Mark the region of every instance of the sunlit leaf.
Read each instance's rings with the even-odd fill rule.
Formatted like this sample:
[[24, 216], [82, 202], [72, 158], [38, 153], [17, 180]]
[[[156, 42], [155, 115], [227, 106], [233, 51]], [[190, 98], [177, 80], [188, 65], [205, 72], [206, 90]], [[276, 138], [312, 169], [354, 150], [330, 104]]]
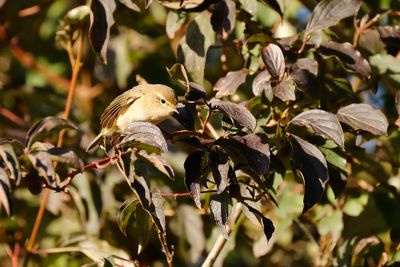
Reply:
[[292, 79], [290, 78], [286, 78], [279, 83], [279, 84], [272, 88], [273, 94], [277, 97], [283, 101], [292, 101], [296, 100], [295, 89], [295, 85]]
[[21, 178], [21, 174], [19, 161], [15, 151], [11, 143], [4, 143], [0, 145], [0, 157], [7, 168], [10, 172], [10, 178], [14, 180], [17, 185], [19, 184]]
[[188, 88], [189, 80], [187, 73], [183, 64], [177, 63], [170, 68], [167, 68], [167, 71], [172, 80], [176, 81], [179, 85], [186, 89]]
[[378, 54], [371, 56], [369, 60], [370, 64], [377, 69], [384, 80], [388, 80], [388, 81], [395, 86], [399, 87], [400, 85], [400, 62], [395, 56], [388, 54]]
[[158, 127], [151, 123], [147, 122], [130, 122], [124, 130], [125, 137], [117, 144], [117, 147], [133, 146], [141, 150], [145, 150], [149, 152], [167, 152], [168, 150], [167, 143], [161, 131]]
[[376, 135], [387, 135], [387, 129], [389, 124], [387, 119], [383, 113], [378, 109], [376, 109], [368, 104], [360, 103], [358, 104], [353, 104], [340, 108], [337, 113], [337, 116], [340, 121], [348, 125], [356, 130], [364, 130]]
[[283, 53], [281, 49], [278, 45], [271, 43], [265, 47], [264, 46], [261, 50], [261, 55], [263, 60], [266, 67], [273, 79], [277, 79], [281, 80], [283, 77], [285, 70], [285, 61]]
[[202, 175], [202, 162], [204, 155], [204, 151], [195, 151], [187, 157], [184, 163], [185, 175], [185, 185], [187, 189], [190, 193], [197, 207], [201, 209], [200, 194], [200, 189], [201, 187], [200, 182]]
[[344, 134], [341, 126], [335, 114], [330, 113], [323, 110], [315, 109], [305, 111], [299, 114], [290, 121], [290, 123], [301, 126], [305, 126], [310, 128], [316, 133], [328, 138], [332, 140], [339, 146], [344, 149]]
[[225, 190], [229, 183], [229, 179], [228, 174], [230, 168], [229, 163], [229, 158], [227, 154], [222, 151], [218, 151], [214, 152], [210, 152], [209, 159], [209, 163], [210, 167], [215, 183], [216, 183], [218, 192], [221, 193]]
[[360, 0], [321, 0], [314, 9], [308, 22], [305, 31], [309, 33], [310, 32], [324, 29], [335, 25], [341, 20], [347, 17], [355, 15], [358, 11], [361, 5], [362, 1]]
[[268, 98], [266, 99], [272, 100], [273, 94], [270, 79], [271, 81], [271, 76], [268, 71], [267, 69], [266, 69], [261, 72], [257, 74], [253, 81], [252, 86], [252, 90], [254, 95], [257, 96], [261, 96], [264, 92], [264, 95]]
[[324, 192], [325, 186], [329, 179], [328, 169], [326, 160], [322, 153], [318, 149], [318, 148], [306, 141], [294, 135], [290, 135], [291, 143], [293, 150], [294, 159], [296, 168], [300, 171], [304, 182], [304, 197], [303, 201], [304, 205], [303, 209], [303, 213], [308, 210], [318, 202], [319, 202]]
[[90, 6], [92, 13], [90, 17], [89, 40], [92, 48], [96, 53], [100, 59], [104, 64], [107, 64], [107, 52], [110, 36], [110, 30], [114, 22], [113, 13], [116, 9], [116, 5], [115, 1], [101, 0], [92, 0]]
[[182, 27], [185, 22], [186, 18], [186, 16], [185, 12], [182, 12], [170, 10], [168, 13], [166, 21], [166, 32], [169, 38], [172, 39], [175, 37], [177, 31]]
[[255, 130], [256, 124], [256, 120], [255, 118], [245, 106], [227, 101], [220, 100], [216, 99], [212, 99], [209, 103], [210, 107], [214, 109], [218, 109], [227, 115], [232, 121], [237, 123], [242, 126], [245, 127], [251, 131]]
[[229, 205], [231, 201], [227, 193], [221, 193], [223, 194], [218, 194], [212, 195], [210, 203], [210, 210], [211, 214], [215, 221], [218, 226], [220, 227], [222, 235], [227, 239], [229, 238], [227, 227], [227, 225], [229, 218]]
[[73, 123], [68, 120], [63, 119], [58, 117], [45, 117], [34, 124], [29, 130], [27, 134], [25, 142], [25, 146], [29, 148], [33, 143], [35, 141], [53, 133], [59, 131], [63, 129], [74, 129], [76, 130], [77, 128]]
[[0, 168], [0, 207], [3, 206], [8, 216], [11, 216], [13, 212], [12, 207], [11, 189], [9, 181], [9, 177], [4, 169]]
[[211, 26], [208, 12], [203, 12], [197, 16], [189, 25], [186, 32], [185, 36], [181, 39], [179, 48], [178, 49], [178, 58], [179, 62], [183, 63], [192, 79], [192, 81], [203, 86], [204, 72], [207, 52], [209, 47], [214, 43], [215, 34]]
[[363, 58], [359, 51], [353, 48], [353, 46], [349, 43], [339, 43], [331, 41], [330, 43], [324, 44], [320, 46], [319, 50], [322, 55], [329, 56], [335, 56], [343, 63], [345, 68], [349, 70], [358, 72], [364, 79], [368, 79], [371, 74], [371, 68], [367, 60]]
[[221, 98], [225, 96], [229, 96], [234, 94], [237, 90], [241, 84], [242, 84], [246, 81], [247, 73], [248, 75], [248, 70], [242, 69], [241, 70], [228, 72], [226, 76], [220, 78], [214, 86], [213, 90], [217, 92], [216, 95], [217, 98]]
[[316, 76], [318, 75], [318, 63], [316, 60], [309, 58], [299, 58], [293, 66], [293, 70], [305, 70], [312, 74]]

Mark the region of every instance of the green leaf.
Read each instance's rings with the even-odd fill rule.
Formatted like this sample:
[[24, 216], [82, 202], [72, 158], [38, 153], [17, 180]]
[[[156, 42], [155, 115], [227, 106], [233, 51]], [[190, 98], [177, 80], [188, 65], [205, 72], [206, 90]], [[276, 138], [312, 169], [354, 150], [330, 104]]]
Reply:
[[176, 32], [180, 29], [181, 29], [185, 22], [186, 18], [187, 17], [185, 12], [170, 10], [167, 15], [166, 24], [166, 32], [169, 38], [172, 39], [175, 37]]
[[324, 29], [335, 25], [341, 20], [347, 17], [355, 15], [358, 11], [361, 5], [362, 1], [360, 0], [321, 0], [314, 9], [308, 22], [306, 27], [305, 32], [308, 33], [315, 31]]
[[117, 217], [117, 222], [118, 226], [122, 233], [126, 236], [128, 232], [126, 232], [128, 224], [135, 212], [137, 208], [137, 205], [140, 203], [138, 199], [134, 199], [132, 200], [127, 200], [121, 205], [120, 210]]
[[189, 25], [186, 32], [185, 36], [181, 39], [179, 48], [178, 49], [178, 56], [179, 62], [184, 64], [193, 81], [203, 86], [204, 72], [207, 52], [209, 47], [214, 43], [215, 38], [215, 34], [211, 26], [209, 17], [209, 13], [206, 11], [199, 14]]
[[328, 138], [335, 142], [338, 146], [344, 149], [344, 134], [341, 126], [335, 114], [330, 113], [323, 110], [315, 109], [305, 111], [299, 114], [289, 122], [293, 124], [301, 126], [305, 126], [312, 129], [316, 133]]
[[303, 202], [304, 204], [303, 213], [308, 210], [318, 202], [321, 198], [325, 188], [325, 186], [329, 179], [328, 168], [327, 163], [323, 154], [319, 151], [317, 147], [306, 141], [294, 135], [290, 135], [290, 139], [293, 151], [295, 164], [296, 168], [300, 171], [304, 182], [304, 197]]
[[71, 121], [67, 120], [57, 117], [53, 117], [49, 116], [42, 119], [35, 123], [28, 131], [25, 142], [25, 146], [29, 149], [34, 142], [35, 141], [51, 134], [54, 132], [57, 132], [63, 129], [72, 129], [76, 130], [78, 129]]
[[380, 75], [381, 75], [389, 81], [395, 86], [400, 87], [400, 61], [395, 57], [389, 54], [378, 54], [371, 56], [369, 59], [371, 65], [377, 69], [378, 69]]
[[92, 13], [90, 17], [89, 40], [92, 48], [104, 64], [107, 64], [107, 52], [110, 36], [110, 30], [114, 22], [113, 13], [116, 9], [116, 5], [115, 1], [103, 0], [91, 0], [91, 4], [90, 6]]
[[387, 135], [387, 129], [389, 124], [387, 119], [383, 113], [379, 109], [375, 109], [375, 108], [368, 104], [361, 103], [359, 104], [353, 104], [340, 108], [337, 113], [337, 116], [340, 121], [350, 126], [356, 130], [364, 130], [376, 135]]

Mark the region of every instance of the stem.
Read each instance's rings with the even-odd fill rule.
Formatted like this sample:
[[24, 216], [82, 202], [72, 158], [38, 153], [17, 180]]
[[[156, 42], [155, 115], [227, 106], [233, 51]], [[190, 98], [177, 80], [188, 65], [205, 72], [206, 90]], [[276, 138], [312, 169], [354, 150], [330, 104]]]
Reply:
[[[73, 97], [77, 84], [77, 80], [78, 76], [81, 66], [81, 60], [83, 48], [83, 35], [80, 31], [79, 39], [77, 55], [75, 63], [73, 69], [71, 81], [68, 92], [68, 97], [63, 116], [63, 118], [68, 119], [70, 112], [72, 104]], [[49, 198], [50, 190], [46, 188], [43, 193], [43, 196], [41, 200], [39, 209], [31, 234], [27, 246], [27, 251], [32, 252], [33, 247], [35, 243], [36, 238], [43, 216], [45, 208]], [[61, 147], [63, 142], [63, 136], [65, 132], [61, 131], [58, 138], [57, 147]]]
[[[202, 267], [212, 267], [218, 256], [222, 250], [227, 241], [227, 240], [221, 233], [210, 251], [206, 259], [201, 266]], [[237, 203], [235, 209], [235, 211], [232, 218], [232, 225], [235, 225], [239, 218], [241, 213], [242, 213], [242, 205], [241, 203]], [[232, 227], [227, 226], [227, 230], [228, 236], [232, 231]]]
[[17, 115], [11, 111], [5, 108], [1, 107], [0, 108], [0, 114], [19, 126], [22, 127], [26, 126], [26, 124], [24, 120]]

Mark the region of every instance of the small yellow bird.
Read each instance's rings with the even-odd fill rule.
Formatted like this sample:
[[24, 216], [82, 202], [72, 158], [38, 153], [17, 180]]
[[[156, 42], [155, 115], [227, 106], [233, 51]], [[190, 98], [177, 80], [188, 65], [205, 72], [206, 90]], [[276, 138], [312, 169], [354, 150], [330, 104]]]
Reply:
[[176, 106], [177, 101], [174, 90], [167, 86], [160, 84], [144, 84], [142, 85], [138, 85], [116, 97], [104, 111], [100, 119], [102, 129], [98, 136], [91, 142], [86, 151], [90, 150], [96, 146], [102, 138], [118, 133], [123, 134], [125, 129], [130, 122], [150, 122], [156, 124], [158, 124], [177, 111]]

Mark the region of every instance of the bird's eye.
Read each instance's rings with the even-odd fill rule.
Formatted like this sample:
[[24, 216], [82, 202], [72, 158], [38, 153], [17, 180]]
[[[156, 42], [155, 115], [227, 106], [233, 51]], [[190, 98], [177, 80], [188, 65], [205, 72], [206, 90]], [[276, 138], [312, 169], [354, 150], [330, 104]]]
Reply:
[[163, 104], [167, 103], [166, 102], [166, 100], [164, 99], [160, 99], [160, 102]]

